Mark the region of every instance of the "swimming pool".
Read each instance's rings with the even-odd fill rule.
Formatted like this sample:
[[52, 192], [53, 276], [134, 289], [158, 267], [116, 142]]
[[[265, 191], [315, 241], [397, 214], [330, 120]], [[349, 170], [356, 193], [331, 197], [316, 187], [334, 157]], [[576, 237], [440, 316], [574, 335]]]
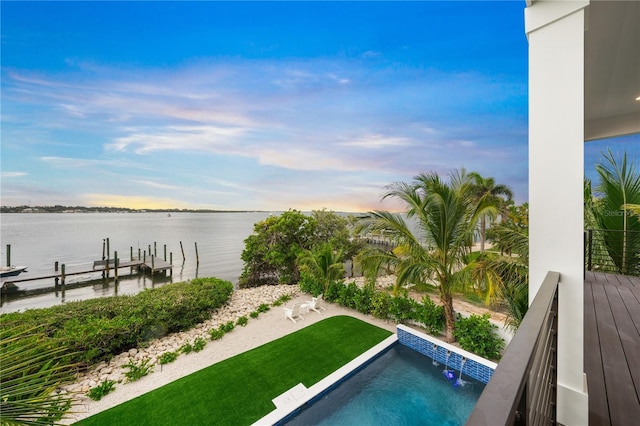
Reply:
[[311, 403], [284, 420], [281, 424], [292, 425], [406, 425], [461, 425], [465, 423], [485, 385], [466, 376], [462, 377], [464, 384], [455, 386], [460, 373], [455, 371], [454, 378], [448, 379], [443, 372], [445, 365], [435, 363], [429, 358], [401, 344], [396, 344], [345, 381], [339, 384], [329, 392], [321, 395]]

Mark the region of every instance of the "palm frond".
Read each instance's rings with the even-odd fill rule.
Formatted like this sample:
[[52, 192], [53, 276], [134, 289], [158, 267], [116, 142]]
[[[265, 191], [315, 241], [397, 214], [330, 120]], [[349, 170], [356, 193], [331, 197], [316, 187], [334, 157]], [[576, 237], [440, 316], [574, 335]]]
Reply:
[[62, 384], [73, 379], [74, 366], [68, 364], [68, 351], [57, 341], [46, 336], [35, 328], [29, 328], [19, 324], [3, 323], [0, 332], [0, 351], [2, 358], [0, 369], [0, 413], [3, 424], [25, 424], [29, 425], [52, 424], [60, 419], [71, 406], [71, 399], [56, 393], [56, 389]]

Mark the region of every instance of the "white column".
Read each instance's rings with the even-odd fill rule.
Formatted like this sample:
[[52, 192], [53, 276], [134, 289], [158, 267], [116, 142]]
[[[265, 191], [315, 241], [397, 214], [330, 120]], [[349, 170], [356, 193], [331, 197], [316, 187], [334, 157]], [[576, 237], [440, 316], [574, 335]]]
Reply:
[[560, 423], [567, 425], [588, 425], [588, 401], [583, 364], [583, 245], [584, 71], [584, 10], [589, 1], [536, 1], [525, 10], [525, 28], [529, 41], [529, 192], [530, 214], [530, 275], [529, 294], [532, 301], [548, 270], [560, 272], [559, 297], [558, 374], [557, 416]]

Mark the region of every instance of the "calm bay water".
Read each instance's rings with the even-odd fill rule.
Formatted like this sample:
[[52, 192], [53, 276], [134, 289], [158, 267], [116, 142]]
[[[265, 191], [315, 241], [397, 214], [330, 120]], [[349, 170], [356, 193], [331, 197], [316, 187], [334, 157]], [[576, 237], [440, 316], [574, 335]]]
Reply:
[[[248, 213], [171, 213], [171, 217], [164, 213], [65, 213], [1, 214], [0, 233], [2, 248], [2, 264], [6, 264], [6, 245], [11, 244], [11, 261], [13, 265], [28, 266], [28, 272], [21, 274], [20, 278], [52, 275], [55, 261], [66, 265], [66, 272], [90, 270], [94, 261], [102, 259], [103, 239], [109, 238], [111, 259], [115, 250], [121, 260], [129, 260], [131, 246], [136, 257], [139, 249], [146, 251], [150, 245], [153, 252], [155, 242], [158, 257], [163, 258], [165, 244], [169, 261], [169, 253], [173, 253], [173, 276], [153, 278], [139, 274], [129, 277], [125, 269], [120, 270], [120, 279], [117, 287], [112, 280], [100, 280], [100, 273], [69, 276], [66, 281], [65, 294], [53, 291], [16, 298], [3, 294], [0, 312], [45, 307], [74, 300], [80, 300], [117, 294], [134, 294], [144, 289], [160, 285], [164, 283], [185, 281], [197, 277], [216, 277], [236, 283], [243, 267], [240, 257], [244, 246], [244, 241], [253, 231], [253, 225], [267, 217], [269, 212], [252, 212]], [[53, 287], [53, 279], [18, 283], [18, 290], [26, 290], [31, 293]], [[184, 247], [185, 258], [183, 263], [180, 241]], [[197, 242], [199, 265], [197, 265], [195, 247]]]

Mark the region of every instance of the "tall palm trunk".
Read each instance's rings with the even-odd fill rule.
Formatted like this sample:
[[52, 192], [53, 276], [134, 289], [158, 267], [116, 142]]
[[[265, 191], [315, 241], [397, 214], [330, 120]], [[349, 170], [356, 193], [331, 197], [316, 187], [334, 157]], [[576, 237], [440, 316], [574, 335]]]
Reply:
[[481, 239], [480, 242], [481, 246], [480, 247], [480, 251], [483, 252], [485, 251], [486, 229], [486, 217], [484, 214], [480, 219], [480, 235]]
[[445, 340], [448, 344], [455, 341], [454, 331], [455, 329], [455, 313], [453, 305], [453, 299], [450, 293], [445, 294], [441, 294], [440, 297], [444, 307], [445, 319], [446, 324], [445, 329], [446, 335]]

